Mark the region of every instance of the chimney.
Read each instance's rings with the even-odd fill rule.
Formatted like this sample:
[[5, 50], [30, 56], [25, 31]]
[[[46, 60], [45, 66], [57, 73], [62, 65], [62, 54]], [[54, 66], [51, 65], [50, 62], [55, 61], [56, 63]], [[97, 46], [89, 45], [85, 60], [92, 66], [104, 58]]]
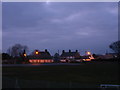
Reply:
[[26, 52], [24, 48], [23, 54], [27, 53]]
[[78, 52], [78, 50], [75, 51]]
[[71, 50], [68, 51], [71, 52]]
[[45, 51], [46, 52], [48, 52], [46, 48]]
[[65, 50], [63, 50], [62, 53], [65, 53]]

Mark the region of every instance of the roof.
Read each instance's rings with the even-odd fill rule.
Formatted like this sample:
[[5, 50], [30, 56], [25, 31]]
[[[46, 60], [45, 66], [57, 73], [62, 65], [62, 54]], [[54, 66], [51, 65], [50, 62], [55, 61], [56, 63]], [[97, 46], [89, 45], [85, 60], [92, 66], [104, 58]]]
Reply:
[[79, 58], [80, 56], [81, 55], [77, 52], [63, 52], [61, 55], [61, 57], [67, 57], [74, 56], [75, 58]]
[[33, 53], [27, 57], [30, 59], [52, 59], [52, 57], [48, 51], [38, 51], [40, 53], [37, 54]]
[[106, 53], [106, 55], [118, 55], [118, 53]]
[[81, 59], [90, 59], [89, 56], [81, 56]]

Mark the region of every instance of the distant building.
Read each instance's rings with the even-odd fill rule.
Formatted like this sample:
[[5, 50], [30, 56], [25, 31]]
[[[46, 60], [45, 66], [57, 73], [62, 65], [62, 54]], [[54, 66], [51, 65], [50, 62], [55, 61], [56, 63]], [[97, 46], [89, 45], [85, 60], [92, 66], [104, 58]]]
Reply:
[[80, 59], [84, 61], [91, 61], [90, 56], [81, 56], [81, 58]]
[[2, 64], [14, 64], [14, 62], [13, 57], [6, 53], [3, 53], [1, 54], [2, 58]]
[[106, 53], [106, 55], [108, 55], [114, 58], [118, 58], [119, 56], [119, 54], [117, 53]]
[[29, 62], [30, 63], [52, 63], [53, 61], [52, 57], [48, 51], [47, 50], [46, 48], [45, 51], [43, 51], [35, 50], [32, 54], [28, 56]]
[[61, 55], [60, 58], [61, 60], [59, 61], [64, 62], [73, 62], [77, 60], [80, 60], [80, 55], [77, 49], [75, 52], [71, 52], [71, 50], [68, 51], [70, 52], [65, 52], [65, 50], [63, 50]]
[[57, 53], [55, 53], [54, 58], [53, 56], [54, 62], [60, 62], [60, 55]]
[[98, 58], [99, 59], [110, 59], [117, 58], [117, 55], [111, 54], [107, 54], [103, 55], [99, 55]]
[[91, 53], [92, 52], [86, 51], [85, 55], [83, 56], [81, 56], [81, 60], [86, 61], [90, 61], [94, 59], [95, 59]]
[[119, 58], [119, 54], [117, 53], [107, 53], [104, 55], [96, 55], [94, 56], [96, 60], [97, 59], [115, 59]]

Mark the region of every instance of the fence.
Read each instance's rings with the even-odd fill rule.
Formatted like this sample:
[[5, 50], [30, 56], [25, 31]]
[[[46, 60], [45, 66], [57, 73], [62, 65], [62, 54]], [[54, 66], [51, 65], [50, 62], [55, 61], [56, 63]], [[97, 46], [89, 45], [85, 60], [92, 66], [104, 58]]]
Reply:
[[108, 84], [101, 84], [100, 86], [101, 90], [105, 90], [109, 89], [116, 90], [120, 90], [120, 85], [116, 85]]
[[13, 78], [3, 77], [2, 82], [2, 86], [3, 90], [5, 88], [19, 88], [17, 89], [26, 88], [95, 88], [99, 87], [99, 85], [89, 84], [85, 84], [70, 82], [72, 81], [66, 82], [62, 82], [50, 81], [36, 80], [26, 80], [15, 78]]

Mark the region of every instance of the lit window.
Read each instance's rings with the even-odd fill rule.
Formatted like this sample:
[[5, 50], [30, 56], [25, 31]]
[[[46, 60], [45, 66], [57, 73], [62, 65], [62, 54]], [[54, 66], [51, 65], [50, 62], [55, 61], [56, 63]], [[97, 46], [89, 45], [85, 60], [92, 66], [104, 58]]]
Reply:
[[32, 63], [32, 60], [30, 60], [28, 61]]
[[28, 55], [24, 54], [22, 54], [26, 57]]
[[37, 52], [36, 50], [35, 54], [39, 54], [38, 50]]
[[44, 61], [44, 60], [40, 60], [42, 64]]
[[33, 61], [36, 63], [36, 60]]

